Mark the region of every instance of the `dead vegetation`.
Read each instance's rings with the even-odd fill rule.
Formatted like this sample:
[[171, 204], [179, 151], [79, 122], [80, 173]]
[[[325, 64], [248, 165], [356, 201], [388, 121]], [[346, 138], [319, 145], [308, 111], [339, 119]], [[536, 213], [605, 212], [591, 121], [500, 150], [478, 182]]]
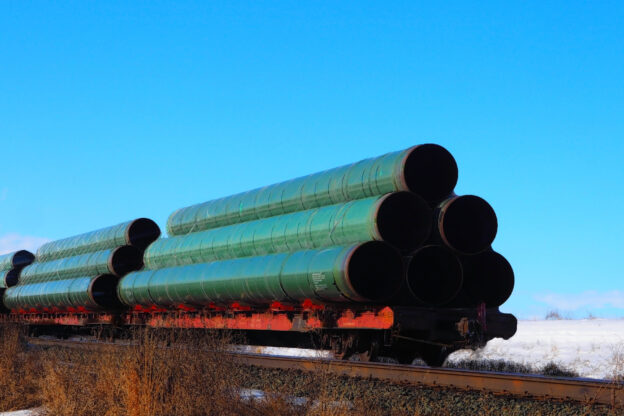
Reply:
[[[480, 414], [513, 415], [538, 414], [609, 414], [610, 409], [587, 404], [559, 403], [502, 397], [483, 393], [398, 385], [376, 380], [362, 380], [333, 376], [327, 370], [310, 373], [264, 369], [237, 365], [222, 352], [231, 342], [231, 336], [170, 331], [139, 330], [134, 333], [132, 342], [125, 348], [111, 348], [105, 351], [75, 350], [50, 347], [45, 349], [27, 348], [21, 337], [23, 330], [16, 326], [0, 327], [0, 411], [42, 407], [48, 416], [90, 416], [251, 415], [264, 416], [275, 415], [296, 416], [459, 415]], [[244, 392], [259, 392], [255, 396]]]
[[39, 402], [38, 388], [40, 379], [43, 374], [43, 369], [40, 360], [32, 359], [25, 351], [25, 347], [23, 343], [23, 328], [16, 325], [0, 325], [0, 404], [2, 410], [11, 410], [28, 408], [36, 406]]
[[231, 385], [231, 363], [222, 358], [221, 352], [227, 341], [216, 337], [195, 337], [182, 333], [162, 333], [145, 329], [135, 332], [135, 341], [121, 352], [117, 349], [99, 353], [65, 350], [57, 351], [45, 364], [47, 382], [42, 387], [42, 403], [49, 413], [56, 415], [114, 416], [121, 415], [136, 416], [230, 414], [238, 414], [240, 401]]
[[474, 359], [470, 360], [464, 360], [445, 363], [445, 367], [450, 368], [468, 369], [478, 371], [486, 371], [510, 373], [531, 374], [535, 374], [556, 377], [579, 377], [578, 373], [572, 370], [566, 368], [555, 362], [550, 362], [540, 367], [526, 365], [505, 360]]

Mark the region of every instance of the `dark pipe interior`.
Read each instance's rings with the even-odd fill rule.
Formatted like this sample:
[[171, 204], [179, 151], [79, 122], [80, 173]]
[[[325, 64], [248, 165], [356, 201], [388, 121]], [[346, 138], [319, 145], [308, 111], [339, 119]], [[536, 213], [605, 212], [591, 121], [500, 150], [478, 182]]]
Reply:
[[475, 304], [479, 304], [485, 302], [487, 307], [497, 307], [503, 304], [509, 297], [513, 291], [514, 283], [514, 275], [512, 267], [506, 259], [501, 255], [493, 251], [487, 251], [477, 255], [462, 257], [462, 264], [464, 268], [464, 290], [471, 301]]
[[438, 145], [432, 144], [426, 144], [413, 148], [406, 160], [404, 170], [404, 175], [408, 188], [428, 201], [440, 201], [452, 192], [457, 182], [458, 176], [458, 170], [456, 162], [452, 155], [444, 148]]
[[430, 234], [432, 223], [431, 210], [426, 202], [418, 196], [410, 192], [399, 192], [390, 195], [384, 199], [379, 207], [377, 218], [377, 227], [383, 240], [402, 250], [411, 250], [422, 244]]
[[398, 289], [401, 283], [403, 275], [403, 263], [400, 254], [393, 248], [389, 245], [382, 242], [372, 241], [360, 245], [355, 250], [350, 257], [346, 272], [349, 279], [356, 292], [361, 296], [372, 301], [381, 301], [390, 298]]
[[91, 285], [91, 292], [93, 300], [100, 306], [104, 308], [117, 308], [123, 306], [117, 296], [117, 291], [118, 277], [109, 274], [105, 274], [96, 277]]
[[483, 199], [479, 197], [471, 195], [466, 195], [454, 198], [444, 209], [441, 227], [441, 233], [447, 244], [452, 248], [462, 253], [469, 254], [479, 253], [491, 245], [497, 233], [497, 218], [495, 213], [491, 206]]
[[415, 252], [409, 261], [407, 269], [407, 280], [408, 286], [413, 295], [423, 303], [436, 306], [445, 304], [451, 301], [458, 293], [462, 285], [462, 268], [458, 258], [449, 250], [440, 246], [426, 246]]
[[12, 269], [6, 273], [5, 279], [5, 283], [7, 287], [11, 287], [17, 285], [19, 278], [19, 269]]
[[110, 260], [111, 272], [117, 276], [121, 277], [130, 272], [141, 269], [143, 266], [143, 252], [137, 248], [132, 246], [123, 246], [118, 248], [114, 251]]
[[145, 250], [148, 246], [160, 236], [160, 230], [157, 224], [152, 220], [145, 218], [139, 218], [132, 222], [128, 230], [127, 240], [129, 244], [141, 250]]
[[33, 262], [35, 257], [34, 254], [28, 251], [24, 250], [21, 250], [14, 253], [12, 261], [13, 262], [13, 266], [16, 267], [20, 268], [28, 265], [32, 263]]

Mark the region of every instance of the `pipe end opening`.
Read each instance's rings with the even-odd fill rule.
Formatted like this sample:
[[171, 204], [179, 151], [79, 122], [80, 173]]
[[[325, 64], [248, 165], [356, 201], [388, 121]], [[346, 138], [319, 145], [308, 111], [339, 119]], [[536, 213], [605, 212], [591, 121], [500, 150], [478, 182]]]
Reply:
[[356, 247], [350, 258], [347, 268], [347, 276], [356, 292], [362, 297], [374, 302], [377, 302], [389, 299], [394, 295], [400, 286], [403, 278], [403, 263], [399, 252], [386, 243], [375, 241], [370, 241], [362, 244]]
[[458, 168], [455, 160], [449, 151], [443, 147], [435, 144], [424, 144], [413, 148], [407, 157], [404, 169], [405, 180], [409, 189], [423, 198], [428, 201], [440, 201], [452, 192], [457, 182], [458, 176]]
[[380, 234], [383, 240], [402, 250], [412, 250], [422, 244], [428, 237], [430, 233], [432, 225], [432, 221], [431, 210], [426, 202], [418, 196], [410, 192], [399, 192], [388, 195], [380, 205], [377, 217], [377, 226]]
[[140, 270], [143, 266], [143, 253], [138, 248], [131, 246], [123, 246], [114, 250], [110, 263], [112, 270], [111, 270], [116, 276], [121, 277], [132, 271]]
[[462, 287], [463, 277], [462, 268], [458, 258], [451, 251], [439, 246], [426, 246], [414, 253], [409, 262], [407, 269], [407, 278], [408, 288], [417, 299], [426, 304], [438, 306], [448, 303], [456, 296]]
[[117, 293], [117, 287], [119, 278], [110, 274], [104, 274], [96, 277], [91, 284], [91, 292], [94, 302], [102, 308], [115, 308], [115, 309], [123, 307], [123, 305], [119, 299]]
[[13, 256], [13, 266], [17, 268], [21, 268], [26, 266], [32, 263], [35, 258], [34, 254], [26, 250], [20, 250], [15, 252]]
[[450, 247], [461, 253], [468, 254], [476, 254], [488, 248], [494, 240], [496, 235], [498, 226], [496, 214], [490, 204], [480, 197], [472, 195], [466, 195], [454, 198], [444, 209], [443, 215], [441, 219], [442, 223], [442, 230], [443, 238]]
[[19, 270], [15, 269], [12, 269], [6, 273], [5, 280], [5, 285], [8, 287], [6, 288], [11, 287], [17, 285], [19, 280]]
[[515, 279], [513, 270], [509, 262], [501, 255], [493, 251], [489, 251], [473, 256], [469, 256], [463, 259], [465, 280], [464, 287], [466, 292], [470, 298], [477, 304], [484, 302], [487, 307], [497, 307], [501, 305], [510, 297], [514, 287]]
[[156, 223], [150, 219], [146, 218], [139, 218], [132, 222], [128, 229], [127, 238], [128, 244], [135, 247], [140, 250], [144, 250], [154, 241], [159, 237], [161, 233], [160, 229]]

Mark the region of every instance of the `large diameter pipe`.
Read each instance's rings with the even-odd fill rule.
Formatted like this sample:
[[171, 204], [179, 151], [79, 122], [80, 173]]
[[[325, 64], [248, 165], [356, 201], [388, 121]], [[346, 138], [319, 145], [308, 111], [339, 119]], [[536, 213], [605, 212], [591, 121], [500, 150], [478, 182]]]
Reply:
[[436, 306], [441, 306], [449, 303], [456, 297], [462, 287], [463, 275], [462, 267], [458, 258], [449, 250], [442, 246], [429, 245], [421, 248], [408, 257], [406, 274], [407, 284], [410, 294], [418, 301], [415, 303]]
[[3, 300], [5, 307], [17, 313], [54, 312], [83, 312], [114, 309], [122, 306], [117, 298], [116, 291], [118, 277], [108, 274], [91, 277], [79, 277], [70, 279], [50, 281], [19, 285], [6, 290], [3, 296]]
[[15, 286], [18, 282], [19, 277], [20, 269], [12, 269], [10, 270], [0, 271], [0, 289], [5, 289], [9, 287]]
[[181, 305], [196, 306], [241, 304], [265, 306], [275, 301], [286, 303], [301, 303], [308, 299], [320, 303], [378, 302], [392, 297], [400, 286], [403, 276], [403, 265], [400, 253], [386, 243], [373, 241], [353, 245], [227, 260], [131, 273], [120, 280], [118, 290], [120, 300], [128, 306], [157, 307], [173, 308]]
[[496, 214], [490, 205], [482, 198], [472, 195], [466, 195], [460, 196], [454, 195], [441, 203], [434, 211], [434, 239], [442, 242], [455, 251], [462, 254], [475, 254], [485, 250], [490, 246], [496, 236], [498, 224]]
[[488, 250], [479, 254], [471, 256], [462, 256], [461, 261], [464, 272], [464, 282], [462, 290], [456, 300], [452, 303], [457, 306], [468, 307], [472, 307], [484, 303], [488, 308], [501, 306], [510, 296], [513, 290], [514, 284], [514, 273], [512, 268], [508, 261], [500, 254], [492, 250]]
[[26, 266], [30, 264], [34, 261], [34, 256], [31, 252], [24, 250], [17, 251], [1, 255], [0, 256], [0, 271], [7, 271], [13, 269], [19, 269]]
[[20, 275], [19, 284], [58, 280], [84, 276], [91, 276], [103, 274], [112, 274], [120, 277], [131, 271], [138, 270], [143, 266], [142, 257], [142, 252], [134, 246], [124, 246], [114, 249], [110, 249], [44, 262], [37, 262], [24, 268]]
[[451, 154], [443, 147], [433, 144], [424, 144], [407, 149], [360, 161], [351, 165], [344, 166], [238, 194], [179, 209], [169, 216], [167, 227], [169, 235], [174, 236], [303, 210], [399, 191], [412, 191], [428, 201], [439, 201], [452, 192], [457, 180], [457, 165]]
[[37, 250], [37, 260], [41, 262], [79, 255], [113, 248], [125, 245], [133, 246], [141, 250], [143, 250], [160, 236], [160, 230], [157, 224], [152, 220], [145, 218], [140, 218], [112, 226], [67, 238], [50, 242], [43, 245]]
[[156, 241], [147, 248], [144, 258], [147, 268], [153, 269], [233, 258], [263, 255], [267, 254], [350, 244], [370, 240], [385, 241], [402, 250], [411, 250], [422, 244], [429, 235], [431, 227], [431, 210], [426, 202], [411, 192], [397, 192], [381, 196], [368, 198], [227, 226]]

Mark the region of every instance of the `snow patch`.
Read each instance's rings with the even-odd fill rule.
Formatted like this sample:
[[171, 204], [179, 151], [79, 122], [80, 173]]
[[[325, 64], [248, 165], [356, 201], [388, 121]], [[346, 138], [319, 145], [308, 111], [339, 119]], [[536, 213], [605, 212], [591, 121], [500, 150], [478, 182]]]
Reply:
[[575, 371], [582, 377], [605, 379], [612, 378], [617, 374], [624, 374], [624, 320], [593, 319], [588, 320], [524, 321], [519, 321], [517, 332], [510, 340], [493, 339], [483, 348], [477, 351], [463, 350], [455, 352], [449, 356], [449, 361], [456, 361], [477, 359], [504, 360], [541, 368], [549, 362], [554, 362], [565, 368]]
[[23, 410], [7, 412], [0, 412], [0, 416], [37, 416], [41, 415], [41, 409], [32, 409], [28, 410]]
[[319, 350], [299, 348], [276, 347], [241, 345], [234, 346], [234, 351], [242, 353], [262, 354], [280, 356], [296, 357], [319, 358], [334, 358], [330, 350]]

